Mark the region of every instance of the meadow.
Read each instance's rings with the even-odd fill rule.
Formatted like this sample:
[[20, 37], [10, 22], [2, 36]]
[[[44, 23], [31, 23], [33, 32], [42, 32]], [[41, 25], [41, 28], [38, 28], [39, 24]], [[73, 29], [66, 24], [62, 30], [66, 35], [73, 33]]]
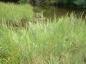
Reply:
[[[35, 21], [37, 19], [33, 19], [33, 15], [32, 8], [30, 5], [18, 5], [7, 3], [9, 4], [0, 3], [0, 64], [86, 64], [86, 20], [81, 18], [77, 18], [74, 14], [70, 14], [70, 16], [67, 16], [67, 15], [57, 19], [52, 20], [46, 20], [46, 22], [42, 23], [40, 19], [40, 22], [34, 23], [29, 20], [33, 20], [32, 19]], [[23, 18], [27, 19], [28, 25], [24, 27], [24, 26], [19, 26], [19, 24], [21, 25], [22, 21], [23, 21], [27, 22], [24, 20], [21, 21], [22, 17]], [[8, 24], [10, 23], [8, 22], [12, 22], [12, 24]], [[18, 25], [15, 24], [19, 23]], [[7, 21], [8, 23], [6, 23]]]

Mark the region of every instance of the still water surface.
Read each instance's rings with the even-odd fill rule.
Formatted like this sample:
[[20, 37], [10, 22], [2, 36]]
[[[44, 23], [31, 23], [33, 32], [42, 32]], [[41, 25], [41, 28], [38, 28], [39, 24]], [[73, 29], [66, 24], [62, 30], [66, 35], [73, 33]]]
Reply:
[[64, 8], [50, 7], [42, 8], [38, 7], [34, 7], [33, 10], [35, 13], [41, 13], [38, 15], [42, 15], [43, 13], [43, 16], [48, 18], [52, 18], [57, 17], [55, 18], [61, 17], [67, 15], [71, 15], [69, 14], [74, 13], [77, 17], [81, 17], [82, 15], [83, 19], [86, 15], [86, 9], [80, 9], [68, 8]]

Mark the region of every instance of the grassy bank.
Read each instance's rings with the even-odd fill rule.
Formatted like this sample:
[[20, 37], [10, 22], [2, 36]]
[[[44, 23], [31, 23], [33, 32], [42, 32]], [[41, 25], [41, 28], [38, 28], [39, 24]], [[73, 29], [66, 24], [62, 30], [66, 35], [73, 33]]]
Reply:
[[3, 3], [0, 2], [0, 22], [3, 21], [12, 21], [10, 22], [14, 21], [18, 21], [18, 22], [22, 20], [20, 19], [31, 20], [33, 14], [32, 9], [32, 7], [30, 5], [26, 4], [23, 5], [19, 4], [5, 3], [7, 4]]
[[[73, 15], [71, 14], [69, 18], [69, 16], [65, 16], [61, 18], [53, 20], [47, 20], [47, 22], [45, 23], [40, 22], [42, 21], [46, 21], [41, 19], [42, 20], [34, 19], [32, 17], [33, 13], [32, 12], [32, 7], [28, 6], [30, 5], [26, 5], [10, 4], [10, 3], [8, 4], [0, 3], [0, 64], [85, 64], [86, 62], [86, 20], [80, 19], [82, 18], [77, 18]], [[27, 19], [28, 22], [30, 18], [31, 20], [36, 21], [39, 23], [34, 23], [30, 22], [27, 26], [25, 26], [27, 23], [24, 25], [25, 21], [24, 19]], [[7, 21], [12, 22], [12, 24], [6, 24]], [[20, 22], [22, 18], [24, 18], [23, 19], [24, 23], [22, 22]], [[17, 26], [17, 20], [19, 24]], [[21, 25], [22, 23], [23, 23], [23, 25]]]

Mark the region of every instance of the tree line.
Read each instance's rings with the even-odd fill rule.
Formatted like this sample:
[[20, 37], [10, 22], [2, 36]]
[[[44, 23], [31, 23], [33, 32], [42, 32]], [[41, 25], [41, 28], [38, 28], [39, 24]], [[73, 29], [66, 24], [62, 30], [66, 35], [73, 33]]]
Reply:
[[0, 1], [7, 2], [21, 3], [30, 3], [31, 5], [40, 6], [48, 6], [46, 5], [51, 6], [65, 7], [73, 7], [82, 8], [86, 8], [86, 0], [0, 0]]
[[86, 0], [30, 0], [30, 1], [33, 5], [44, 6], [42, 5], [46, 6], [47, 5], [60, 7], [71, 7], [82, 8], [86, 8]]

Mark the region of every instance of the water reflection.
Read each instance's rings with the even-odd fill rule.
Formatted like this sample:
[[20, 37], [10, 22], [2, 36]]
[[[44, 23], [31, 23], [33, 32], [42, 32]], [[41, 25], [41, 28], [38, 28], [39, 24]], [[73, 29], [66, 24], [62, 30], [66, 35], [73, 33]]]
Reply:
[[83, 19], [86, 15], [86, 9], [79, 9], [67, 8], [63, 8], [49, 7], [42, 8], [40, 7], [34, 7], [33, 10], [36, 15], [37, 12], [37, 16], [41, 17], [41, 15], [47, 18], [51, 18], [52, 19], [56, 17], [56, 18], [61, 17], [67, 15], [71, 15], [69, 14], [74, 13], [77, 17], [81, 17], [82, 15]]

